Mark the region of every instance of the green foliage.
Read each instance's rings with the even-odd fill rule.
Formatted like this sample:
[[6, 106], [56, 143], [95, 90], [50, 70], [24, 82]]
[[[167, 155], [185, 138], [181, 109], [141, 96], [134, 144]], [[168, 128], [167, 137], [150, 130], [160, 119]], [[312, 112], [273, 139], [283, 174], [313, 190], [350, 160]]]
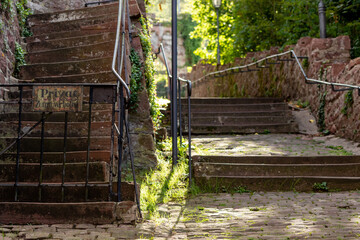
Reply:
[[[229, 63], [236, 57], [243, 57], [247, 52], [267, 50], [272, 46], [283, 46], [296, 43], [299, 38], [306, 36], [315, 37], [319, 37], [318, 1], [308, 0], [240, 0], [236, 1], [224, 0], [220, 10], [220, 38], [222, 63]], [[336, 37], [340, 35], [349, 35], [352, 42], [352, 47], [351, 54], [353, 58], [360, 56], [360, 1], [338, 0], [326, 0], [325, 3], [327, 7], [327, 33], [328, 37]], [[201, 57], [214, 63], [216, 60], [216, 12], [210, 0], [193, 0], [194, 4], [192, 16], [198, 25], [191, 34], [192, 37], [197, 37], [202, 39], [201, 46], [194, 52]]]
[[314, 191], [319, 192], [328, 192], [329, 190], [327, 184], [327, 182], [323, 182], [321, 183], [314, 183], [313, 188]]
[[26, 65], [25, 58], [26, 57], [24, 57], [26, 53], [25, 52], [22, 48], [20, 44], [16, 42], [15, 45], [15, 63], [13, 75], [14, 77], [19, 78], [20, 71], [20, 67], [24, 65]]
[[146, 218], [153, 219], [158, 217], [161, 215], [158, 211], [158, 204], [165, 203], [172, 201], [180, 201], [185, 200], [188, 192], [188, 160], [186, 155], [187, 143], [178, 146], [179, 154], [178, 164], [173, 167], [171, 157], [164, 154], [165, 153], [171, 153], [172, 142], [170, 138], [157, 144], [158, 164], [156, 168], [147, 173], [141, 182], [141, 205], [143, 210], [147, 213]]
[[200, 47], [201, 43], [201, 39], [199, 38], [191, 38], [190, 32], [194, 31], [196, 25], [197, 25], [192, 19], [191, 15], [189, 14], [182, 14], [179, 19], [178, 24], [178, 30], [180, 34], [184, 41], [185, 52], [186, 56], [186, 65], [191, 66], [197, 63], [200, 59], [200, 57], [194, 54], [195, 50]]
[[325, 147], [333, 150], [328, 151], [332, 154], [339, 156], [350, 156], [354, 155], [352, 153], [345, 150], [343, 146], [327, 146]]
[[345, 98], [344, 106], [341, 111], [345, 116], [349, 116], [349, 114], [348, 110], [352, 107], [354, 103], [353, 94], [353, 90], [351, 90], [346, 93]]
[[27, 0], [19, 0], [16, 4], [16, 9], [17, 9], [19, 25], [21, 29], [21, 36], [26, 37], [32, 36], [32, 33], [26, 24], [26, 20], [28, 16], [32, 14], [30, 9], [26, 8], [25, 5], [27, 4]]
[[157, 98], [156, 92], [155, 71], [154, 60], [152, 56], [152, 49], [150, 36], [148, 30], [148, 22], [141, 16], [140, 20], [142, 27], [139, 35], [141, 40], [142, 47], [145, 59], [144, 70], [144, 74], [146, 81], [146, 87], [149, 99], [150, 107], [150, 112], [153, 122], [155, 129], [159, 128], [160, 123], [160, 119], [162, 115], [160, 109], [156, 100]]
[[13, 0], [0, 0], [0, 9], [3, 11], [9, 11], [11, 7], [12, 1]]
[[132, 48], [131, 48], [130, 52], [131, 70], [130, 91], [131, 91], [130, 102], [130, 109], [131, 111], [135, 111], [137, 109], [138, 105], [138, 94], [142, 89], [141, 81], [142, 79], [142, 67], [138, 53]]

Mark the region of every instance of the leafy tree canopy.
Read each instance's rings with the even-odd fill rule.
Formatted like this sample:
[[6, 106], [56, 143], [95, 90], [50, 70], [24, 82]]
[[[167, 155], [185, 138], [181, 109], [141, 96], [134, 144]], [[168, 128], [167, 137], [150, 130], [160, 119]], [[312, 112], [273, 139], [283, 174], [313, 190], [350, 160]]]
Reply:
[[[319, 37], [318, 1], [310, 0], [222, 0], [222, 4], [220, 10], [220, 34], [221, 55], [222, 63], [227, 63], [232, 61], [236, 57], [240, 57], [251, 51], [260, 51], [268, 49], [272, 46], [282, 46], [296, 43], [299, 38], [306, 36]], [[335, 37], [341, 35], [350, 35], [352, 42], [352, 57], [356, 57], [360, 56], [360, 0], [323, 0], [327, 8], [326, 14], [327, 16], [327, 33], [328, 37]], [[212, 63], [216, 63], [217, 34], [216, 17], [216, 13], [211, 0], [193, 0], [193, 7], [191, 13], [193, 19], [197, 24], [193, 32], [190, 34], [191, 38], [201, 38], [201, 46], [195, 50], [195, 54]]]

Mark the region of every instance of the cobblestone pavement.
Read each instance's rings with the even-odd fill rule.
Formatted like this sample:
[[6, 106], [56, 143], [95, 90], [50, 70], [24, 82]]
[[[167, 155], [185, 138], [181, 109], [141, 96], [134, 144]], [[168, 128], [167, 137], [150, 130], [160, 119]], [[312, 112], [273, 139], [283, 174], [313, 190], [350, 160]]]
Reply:
[[278, 193], [263, 193], [205, 194], [192, 198], [183, 203], [171, 203], [160, 206], [161, 217], [155, 221], [145, 221], [134, 226], [102, 225], [98, 226], [81, 224], [77, 225], [64, 225], [18, 226], [6, 225], [0, 226], [0, 230], [4, 239], [66, 239], [70, 240], [91, 239], [203, 239], [360, 239], [360, 192], [324, 193], [296, 193], [292, 192]]
[[197, 146], [196, 151], [198, 154], [205, 155], [222, 155], [224, 154], [232, 156], [247, 155], [278, 155], [301, 156], [332, 155], [348, 155], [352, 154], [356, 155], [360, 155], [360, 148], [358, 143], [343, 139], [332, 135], [326, 136], [317, 136], [297, 134], [253, 134], [251, 135], [217, 135], [197, 136], [193, 137], [192, 142]]

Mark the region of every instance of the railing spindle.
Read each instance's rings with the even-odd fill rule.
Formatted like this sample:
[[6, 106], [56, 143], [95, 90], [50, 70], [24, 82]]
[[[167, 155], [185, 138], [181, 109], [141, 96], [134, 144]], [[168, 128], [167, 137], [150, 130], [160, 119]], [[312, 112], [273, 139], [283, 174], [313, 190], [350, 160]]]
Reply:
[[41, 124], [41, 133], [40, 154], [39, 171], [39, 182], [38, 187], [39, 195], [38, 193], [39, 198], [39, 202], [43, 201], [42, 200], [42, 189], [43, 173], [43, 169], [44, 151], [44, 143], [45, 125], [45, 112], [42, 113]]
[[[18, 192], [19, 174], [19, 167], [21, 147], [21, 141], [17, 141], [17, 149], [16, 164], [15, 183], [14, 188], [15, 186], [15, 201], [18, 201]], [[22, 107], [23, 93], [23, 86], [20, 86], [19, 89], [20, 89], [19, 104], [19, 108], [18, 127], [18, 139], [19, 139], [21, 135], [22, 121], [22, 111], [23, 105]]]
[[89, 167], [90, 157], [91, 138], [91, 123], [92, 113], [93, 95], [93, 88], [91, 85], [90, 88], [89, 111], [88, 128], [87, 145], [87, 149], [86, 168], [86, 173], [85, 192], [85, 201], [88, 201], [89, 179], [89, 171], [90, 165]]
[[68, 124], [68, 112], [65, 112], [65, 116], [64, 133], [63, 152], [63, 156], [62, 171], [62, 183], [61, 188], [62, 194], [61, 198], [63, 203], [65, 200], [65, 185], [64, 187], [65, 181], [66, 168], [67, 146], [67, 142]]

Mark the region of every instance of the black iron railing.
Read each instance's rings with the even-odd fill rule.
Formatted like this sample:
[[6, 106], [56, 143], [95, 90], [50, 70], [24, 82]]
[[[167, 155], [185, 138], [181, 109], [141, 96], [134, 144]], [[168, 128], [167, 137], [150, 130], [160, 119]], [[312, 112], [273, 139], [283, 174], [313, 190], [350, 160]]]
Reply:
[[[113, 171], [114, 159], [113, 151], [114, 147], [114, 135], [112, 132], [110, 142], [111, 156], [109, 160], [110, 169], [109, 172], [109, 183], [92, 183], [89, 181], [90, 177], [90, 160], [92, 133], [93, 106], [97, 104], [107, 104], [112, 106], [112, 117], [110, 120], [114, 125], [115, 121], [115, 111], [117, 92], [117, 84], [111, 84], [61, 83], [63, 84], [51, 83], [19, 83], [17, 84], [0, 84], [0, 87], [7, 88], [19, 88], [19, 96], [17, 101], [4, 101], [0, 102], [2, 106], [6, 105], [10, 111], [17, 109], [18, 110], [13, 112], [18, 114], [17, 121], [17, 136], [6, 146], [0, 151], [0, 157], [6, 153], [11, 151], [16, 144], [15, 176], [15, 180], [14, 184], [10, 183], [0, 183], [0, 186], [14, 186], [15, 190], [14, 200], [19, 202], [19, 187], [24, 186], [37, 185], [39, 190], [38, 199], [42, 201], [42, 188], [45, 186], [56, 186], [60, 185], [62, 194], [61, 198], [63, 202], [65, 198], [65, 188], [72, 186], [83, 186], [85, 189], [84, 201], [89, 201], [88, 191], [90, 186], [100, 186], [109, 185], [109, 201], [115, 194], [112, 190], [113, 181], [112, 176], [117, 174]], [[23, 114], [25, 114], [24, 107], [27, 106], [26, 112], [30, 112], [29, 107], [34, 104], [33, 97], [28, 98], [24, 98], [24, 88], [31, 90], [37, 86], [58, 87], [80, 87], [88, 90], [88, 101], [84, 100], [81, 104], [88, 105], [87, 140], [86, 149], [77, 149], [77, 151], [86, 150], [86, 165], [86, 176], [83, 183], [66, 182], [65, 178], [67, 166], [68, 142], [69, 123], [68, 112], [62, 112], [64, 119], [63, 150], [63, 157], [61, 175], [61, 183], [47, 183], [43, 181], [43, 174], [45, 147], [45, 124], [47, 120], [54, 112], [39, 112], [39, 120], [30, 127], [23, 131]], [[38, 127], [41, 124], [40, 137], [39, 170], [39, 182], [35, 184], [20, 182], [20, 162], [22, 151], [22, 140]]]
[[[174, 115], [178, 115], [177, 116], [172, 118], [178, 118], [179, 124], [178, 134], [172, 134], [176, 136], [179, 135], [180, 139], [180, 143], [182, 146], [183, 140], [183, 136], [182, 115], [181, 90], [181, 83], [186, 83], [187, 85], [187, 91], [188, 121], [188, 143], [189, 165], [189, 186], [191, 186], [192, 180], [192, 169], [191, 136], [191, 104], [192, 86], [192, 82], [189, 80], [179, 77], [177, 78], [178, 88], [178, 96], [174, 99], [177, 99], [178, 108], [178, 112]], [[163, 56], [164, 62], [169, 80], [172, 82], [171, 79], [173, 78], [171, 73], [169, 67], [166, 55], [164, 49], [163, 44], [161, 43], [157, 53], [155, 53], [156, 56], [161, 53]]]

